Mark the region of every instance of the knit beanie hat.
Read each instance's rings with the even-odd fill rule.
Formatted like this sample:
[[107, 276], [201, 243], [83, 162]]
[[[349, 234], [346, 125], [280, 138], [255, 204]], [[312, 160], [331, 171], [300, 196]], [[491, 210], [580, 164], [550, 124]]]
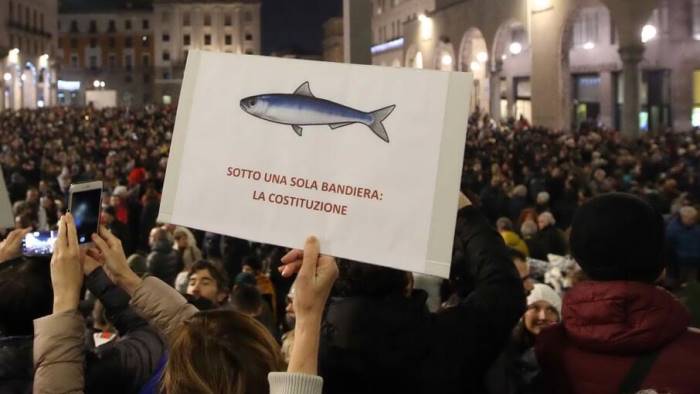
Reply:
[[572, 254], [586, 275], [593, 280], [603, 281], [626, 280], [653, 283], [663, 271], [664, 228], [662, 216], [650, 205], [634, 195], [621, 193], [610, 193], [598, 196], [590, 200], [577, 209], [573, 220], [570, 241]]
[[561, 316], [562, 302], [561, 298], [552, 288], [547, 285], [537, 283], [539, 284], [535, 284], [533, 289], [530, 293], [527, 298], [527, 306], [531, 305], [539, 301], [545, 301], [557, 310], [559, 316]]

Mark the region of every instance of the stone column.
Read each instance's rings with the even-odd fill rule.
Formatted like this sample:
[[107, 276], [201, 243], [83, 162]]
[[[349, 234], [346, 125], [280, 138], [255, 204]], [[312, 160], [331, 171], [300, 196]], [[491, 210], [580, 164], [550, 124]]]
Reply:
[[372, 43], [372, 29], [371, 25], [372, 13], [372, 1], [368, 0], [344, 0], [343, 13], [344, 35], [344, 51], [346, 63], [363, 64], [372, 64], [372, 60], [370, 50]]
[[643, 58], [645, 47], [641, 44], [620, 47], [619, 52], [623, 65], [624, 91], [624, 101], [622, 111], [622, 135], [628, 138], [638, 138], [640, 131], [639, 117], [640, 107], [640, 73], [639, 64]]
[[498, 123], [501, 119], [501, 75], [503, 67], [503, 63], [501, 59], [497, 59], [491, 68], [489, 84], [490, 82], [489, 91], [490, 108], [489, 110], [490, 114], [494, 121]]

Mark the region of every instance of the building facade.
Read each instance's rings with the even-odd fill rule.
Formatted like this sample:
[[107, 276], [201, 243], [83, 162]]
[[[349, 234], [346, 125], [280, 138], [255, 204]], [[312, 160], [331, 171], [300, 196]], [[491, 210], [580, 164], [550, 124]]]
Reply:
[[422, 15], [427, 15], [435, 9], [436, 0], [373, 0], [372, 9], [372, 64], [397, 67], [405, 64], [404, 43], [404, 26], [412, 20], [416, 20]]
[[344, 62], [344, 34], [343, 17], [334, 17], [327, 20], [323, 25], [323, 60], [333, 62]]
[[141, 105], [152, 101], [154, 44], [152, 7], [147, 3], [135, 3], [118, 1], [107, 5], [98, 2], [64, 3], [61, 8], [59, 18], [59, 37], [61, 65], [58, 98], [61, 105], [84, 105], [86, 92], [93, 89], [104, 89], [116, 91], [117, 105]]
[[57, 18], [58, 10], [57, 0], [0, 0], [0, 76], [0, 110], [9, 109], [36, 108], [55, 104], [56, 89]]
[[154, 23], [155, 55], [155, 101], [165, 103], [176, 103], [178, 99], [188, 52], [192, 50], [203, 50], [244, 54], [261, 54], [260, 0], [221, 0], [216, 2], [208, 0], [191, 1], [183, 0], [155, 0], [153, 13]]
[[[559, 129], [572, 129], [586, 119], [619, 129], [631, 137], [647, 130], [659, 130], [670, 127], [681, 130], [700, 125], [700, 0], [642, 0], [636, 1], [595, 0], [436, 0], [434, 9], [402, 23], [400, 42], [392, 36], [380, 35], [373, 48], [373, 63], [393, 66], [398, 52], [402, 55], [401, 66], [474, 72], [473, 105], [498, 117], [525, 115], [536, 123]], [[374, 30], [386, 23], [383, 17], [375, 13], [372, 22]], [[375, 9], [386, 2], [374, 0]]]

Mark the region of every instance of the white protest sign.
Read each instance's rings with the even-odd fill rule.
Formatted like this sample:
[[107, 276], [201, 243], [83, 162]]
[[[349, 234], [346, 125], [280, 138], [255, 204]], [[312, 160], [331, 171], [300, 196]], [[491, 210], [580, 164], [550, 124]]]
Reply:
[[4, 178], [3, 173], [0, 167], [0, 229], [11, 229], [15, 227], [15, 222], [11, 203], [9, 194]]
[[302, 247], [306, 235], [316, 235], [321, 242], [322, 253], [393, 268], [447, 277], [449, 273], [472, 79], [470, 74], [366, 66], [190, 51], [185, 72], [158, 220], [256, 241], [290, 247]]

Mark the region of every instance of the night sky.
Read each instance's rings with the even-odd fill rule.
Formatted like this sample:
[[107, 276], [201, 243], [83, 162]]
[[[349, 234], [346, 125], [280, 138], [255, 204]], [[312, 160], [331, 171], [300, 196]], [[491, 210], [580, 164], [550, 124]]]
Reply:
[[262, 0], [262, 9], [261, 13], [262, 25], [262, 51], [264, 55], [276, 51], [290, 51], [322, 54], [322, 24], [330, 17], [342, 15], [342, 0]]

